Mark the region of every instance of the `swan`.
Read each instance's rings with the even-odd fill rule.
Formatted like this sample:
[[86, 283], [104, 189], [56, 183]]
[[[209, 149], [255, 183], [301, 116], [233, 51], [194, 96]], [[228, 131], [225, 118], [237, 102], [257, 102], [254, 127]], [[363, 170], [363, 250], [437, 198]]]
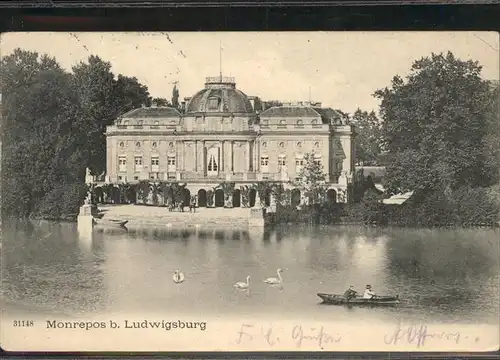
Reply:
[[282, 269], [277, 269], [277, 277], [271, 277], [264, 280], [265, 283], [271, 285], [281, 285], [283, 282], [283, 280], [281, 276]]
[[246, 282], [238, 282], [233, 286], [236, 288], [241, 290], [245, 290], [249, 289], [250, 284], [249, 279], [250, 281], [250, 276], [247, 276], [246, 278]]
[[178, 284], [183, 282], [184, 280], [184, 274], [178, 270], [175, 270], [174, 274], [173, 275], [173, 281]]

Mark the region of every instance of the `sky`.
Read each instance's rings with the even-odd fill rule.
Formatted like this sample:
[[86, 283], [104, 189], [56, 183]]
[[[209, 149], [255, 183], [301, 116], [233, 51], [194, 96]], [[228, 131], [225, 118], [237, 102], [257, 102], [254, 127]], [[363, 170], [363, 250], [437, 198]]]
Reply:
[[149, 33], [131, 32], [57, 33], [20, 33], [6, 33], [1, 35], [0, 50], [1, 57], [7, 55], [17, 48], [48, 54], [56, 58], [63, 67], [70, 70], [72, 66], [87, 59], [89, 55], [96, 55], [111, 63], [113, 73], [137, 77], [142, 84], [147, 85], [150, 93], [154, 97], [171, 98], [173, 83], [177, 81], [181, 99], [191, 96], [204, 87], [205, 76], [218, 76], [221, 68], [224, 76], [235, 76], [237, 88], [250, 96], [258, 96], [264, 100], [299, 101], [318, 101], [328, 106], [352, 113], [358, 108], [378, 111], [379, 101], [372, 96], [375, 90], [389, 86], [394, 75], [406, 76], [414, 60], [436, 53], [451, 51], [462, 60], [477, 60], [483, 67], [482, 78], [490, 80], [498, 80], [500, 71], [499, 52], [499, 34], [494, 32], [220, 32], [191, 32]]

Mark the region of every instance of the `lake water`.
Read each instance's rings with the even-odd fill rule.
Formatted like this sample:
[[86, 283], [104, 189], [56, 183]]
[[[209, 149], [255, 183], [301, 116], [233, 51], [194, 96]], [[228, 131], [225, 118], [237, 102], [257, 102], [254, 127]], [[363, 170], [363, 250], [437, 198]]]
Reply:
[[[3, 224], [1, 264], [2, 297], [14, 308], [56, 312], [71, 315], [175, 312], [179, 314], [203, 313], [215, 316], [265, 314], [294, 318], [360, 321], [386, 323], [401, 319], [450, 323], [498, 324], [500, 292], [499, 263], [499, 231], [491, 229], [456, 230], [402, 229], [329, 226], [319, 227], [288, 226], [263, 232], [226, 229], [186, 230], [162, 229], [94, 230], [91, 238], [80, 236], [75, 224], [42, 222], [25, 224]], [[353, 308], [319, 305], [318, 292], [342, 293], [351, 284], [360, 292], [367, 284], [371, 284], [376, 293], [383, 295], [399, 294], [402, 304], [389, 308]], [[271, 288], [262, 282], [265, 278], [276, 275], [276, 268], [283, 268], [284, 289]], [[240, 292], [233, 287], [234, 282], [244, 281], [247, 275], [251, 276], [251, 289], [249, 293]], [[179, 285], [173, 283], [172, 275], [175, 268], [185, 273], [185, 282]]]

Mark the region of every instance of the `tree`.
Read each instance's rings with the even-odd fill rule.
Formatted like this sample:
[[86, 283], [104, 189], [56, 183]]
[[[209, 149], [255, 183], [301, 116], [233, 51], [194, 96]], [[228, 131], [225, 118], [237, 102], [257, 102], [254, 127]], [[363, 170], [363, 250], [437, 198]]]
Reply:
[[296, 181], [296, 185], [309, 202], [309, 205], [318, 204], [323, 202], [326, 191], [326, 185], [325, 187], [326, 178], [321, 163], [316, 160], [313, 154], [308, 153], [304, 155], [304, 164], [301, 170], [297, 175], [298, 180]]
[[168, 100], [164, 98], [157, 97], [151, 99], [151, 103], [152, 103], [159, 107], [167, 107], [172, 106]]
[[461, 186], [483, 186], [491, 182], [491, 175], [486, 171], [483, 142], [486, 131], [486, 110], [488, 102], [488, 84], [480, 78], [481, 67], [477, 62], [460, 60], [449, 52], [445, 55], [434, 54], [414, 62], [406, 81], [397, 75], [392, 81], [392, 87], [375, 91], [375, 96], [381, 100], [380, 111], [383, 120], [382, 131], [385, 146], [391, 158], [391, 163], [387, 166], [385, 178], [389, 192], [394, 193], [414, 190], [421, 191], [440, 191], [448, 193]]
[[74, 83], [77, 91], [81, 110], [81, 117], [85, 123], [84, 127], [87, 129], [88, 158], [85, 164], [90, 168], [92, 175], [98, 175], [106, 170], [106, 140], [105, 136], [106, 126], [111, 125], [118, 116], [126, 112], [139, 107], [143, 104], [149, 104], [150, 100], [147, 87], [140, 84], [136, 78], [119, 75], [117, 80], [111, 70], [111, 64], [96, 56], [92, 55], [88, 59], [88, 63], [81, 62], [73, 68]]
[[179, 96], [179, 92], [175, 84], [174, 87], [172, 91], [172, 102], [171, 100], [172, 107], [177, 108], [175, 109], [179, 108], [179, 100], [178, 102]]
[[[12, 54], [4, 57], [1, 62], [2, 102], [2, 117], [3, 121], [2, 142], [3, 147], [2, 168], [4, 175], [2, 179], [2, 196], [4, 215], [12, 217], [43, 216], [50, 218], [58, 218], [67, 212], [76, 213], [81, 199], [80, 195], [83, 188], [85, 148], [81, 140], [84, 131], [81, 127], [78, 102], [70, 74], [64, 71], [53, 57], [16, 49]], [[71, 197], [64, 197], [71, 192]]]
[[484, 141], [484, 154], [486, 161], [486, 170], [492, 177], [491, 182], [494, 184], [500, 185], [500, 128], [499, 130], [500, 122], [500, 86], [496, 83], [490, 83], [490, 94], [486, 119], [487, 123], [487, 129]]
[[369, 113], [358, 108], [352, 117], [351, 123], [356, 126], [356, 136], [354, 140], [356, 159], [359, 165], [371, 166], [378, 165], [378, 160], [380, 153], [381, 155], [382, 144], [381, 123], [373, 110]]

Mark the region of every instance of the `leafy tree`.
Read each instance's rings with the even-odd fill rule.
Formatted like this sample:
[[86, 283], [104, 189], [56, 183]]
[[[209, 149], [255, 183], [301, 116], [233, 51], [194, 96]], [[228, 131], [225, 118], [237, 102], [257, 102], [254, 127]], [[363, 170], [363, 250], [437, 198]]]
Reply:
[[123, 114], [135, 108], [140, 108], [142, 105], [151, 106], [151, 100], [149, 96], [148, 88], [140, 83], [136, 77], [129, 77], [119, 74], [115, 82], [113, 81], [114, 88], [113, 93], [113, 97], [114, 103], [112, 111], [116, 113], [116, 116]]
[[326, 191], [325, 181], [326, 183], [326, 176], [320, 163], [316, 161], [313, 154], [308, 153], [304, 155], [304, 164], [301, 170], [297, 175], [298, 180], [296, 181], [296, 185], [304, 195], [308, 201], [308, 205], [318, 204], [323, 202]]
[[484, 141], [484, 151], [486, 162], [486, 172], [492, 176], [491, 182], [494, 184], [500, 184], [500, 166], [499, 168], [500, 160], [500, 85], [492, 83], [490, 85], [490, 93], [488, 107], [486, 115], [486, 122], [487, 129]]
[[141, 105], [150, 103], [149, 94], [147, 88], [139, 83], [136, 78], [119, 75], [117, 80], [111, 70], [111, 64], [102, 60], [97, 56], [91, 55], [88, 59], [88, 63], [82, 62], [73, 67], [73, 76], [81, 110], [81, 117], [85, 123], [85, 127], [87, 131], [88, 157], [86, 164], [90, 169], [93, 175], [98, 175], [106, 170], [106, 141], [105, 136], [106, 126], [111, 125], [118, 116]]
[[392, 81], [392, 87], [375, 91], [375, 96], [381, 100], [382, 131], [385, 146], [391, 157], [391, 163], [387, 166], [385, 178], [388, 189], [391, 193], [415, 190], [432, 191], [443, 191], [448, 194], [455, 189], [464, 185], [472, 187], [486, 185], [491, 181], [491, 175], [486, 171], [483, 142], [486, 131], [486, 110], [488, 103], [488, 84], [480, 78], [481, 67], [477, 62], [460, 60], [449, 52], [445, 55], [434, 54], [414, 62], [406, 81], [397, 75]]
[[164, 98], [156, 97], [151, 99], [151, 103], [153, 103], [157, 105], [155, 106], [163, 107], [167, 107], [172, 106], [170, 102], [166, 99]]
[[3, 121], [2, 142], [3, 147], [2, 166], [3, 173], [2, 182], [3, 214], [10, 217], [45, 216], [56, 219], [65, 211], [77, 212], [81, 197], [66, 198], [70, 202], [60, 206], [56, 203], [61, 200], [61, 193], [66, 190], [78, 195], [82, 189], [84, 173], [85, 144], [81, 142], [82, 131], [77, 98], [72, 85], [71, 76], [61, 68], [55, 59], [45, 55], [41, 56], [37, 53], [17, 49], [10, 55], [3, 57], [1, 61], [2, 103], [2, 117]]
[[371, 166], [378, 165], [378, 160], [381, 153], [382, 144], [381, 123], [373, 110], [369, 113], [358, 108], [352, 117], [351, 123], [356, 126], [356, 136], [354, 140], [356, 159], [359, 165]]

